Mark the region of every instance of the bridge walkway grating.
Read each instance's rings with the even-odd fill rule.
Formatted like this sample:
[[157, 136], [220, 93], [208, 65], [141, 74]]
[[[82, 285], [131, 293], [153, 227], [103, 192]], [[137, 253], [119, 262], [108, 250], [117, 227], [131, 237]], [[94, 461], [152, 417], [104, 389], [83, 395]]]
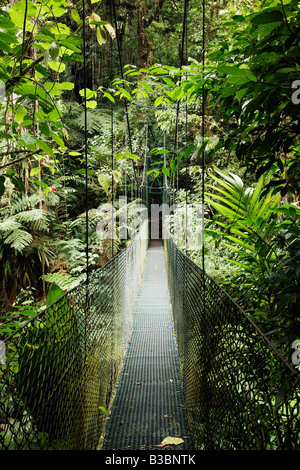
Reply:
[[184, 442], [178, 445], [172, 445], [167, 449], [185, 450], [192, 449], [183, 402], [183, 394], [179, 368], [177, 347], [174, 330], [162, 242], [154, 240], [150, 244], [146, 257], [146, 261], [143, 279], [137, 302], [132, 331], [124, 363], [107, 427], [102, 450], [162, 450], [158, 445], [168, 436], [181, 438]]

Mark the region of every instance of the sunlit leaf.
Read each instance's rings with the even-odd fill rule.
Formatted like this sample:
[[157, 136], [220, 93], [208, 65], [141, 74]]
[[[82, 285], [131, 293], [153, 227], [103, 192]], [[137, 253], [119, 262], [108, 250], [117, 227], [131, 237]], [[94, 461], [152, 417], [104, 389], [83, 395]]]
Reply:
[[155, 447], [164, 447], [168, 445], [178, 445], [184, 443], [184, 440], [181, 438], [168, 436], [158, 445]]

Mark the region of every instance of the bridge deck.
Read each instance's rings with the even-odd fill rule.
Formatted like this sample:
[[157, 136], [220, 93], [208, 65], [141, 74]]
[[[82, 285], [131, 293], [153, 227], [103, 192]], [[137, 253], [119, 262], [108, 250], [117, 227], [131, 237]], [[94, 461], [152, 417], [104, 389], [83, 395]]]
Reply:
[[183, 438], [184, 443], [168, 449], [191, 449], [190, 439], [188, 435], [178, 363], [178, 358], [167, 281], [162, 243], [158, 241], [152, 241], [147, 252], [146, 262], [143, 280], [137, 303], [132, 333], [121, 376], [118, 386], [103, 445], [103, 450], [160, 450], [158, 446], [166, 436]]

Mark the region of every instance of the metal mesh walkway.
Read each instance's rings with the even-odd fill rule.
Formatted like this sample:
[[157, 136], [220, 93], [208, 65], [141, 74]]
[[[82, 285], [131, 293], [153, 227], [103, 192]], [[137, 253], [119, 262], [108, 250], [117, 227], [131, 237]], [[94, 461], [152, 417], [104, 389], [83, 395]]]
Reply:
[[133, 449], [144, 450], [159, 449], [155, 447], [167, 436], [183, 438], [184, 443], [177, 445], [175, 449], [192, 449], [191, 441], [188, 435], [181, 383], [179, 372], [176, 340], [174, 330], [162, 244], [158, 241], [151, 241], [147, 255], [143, 280], [138, 299], [134, 320], [132, 333], [123, 368], [118, 386], [103, 445], [103, 450], [124, 450]]

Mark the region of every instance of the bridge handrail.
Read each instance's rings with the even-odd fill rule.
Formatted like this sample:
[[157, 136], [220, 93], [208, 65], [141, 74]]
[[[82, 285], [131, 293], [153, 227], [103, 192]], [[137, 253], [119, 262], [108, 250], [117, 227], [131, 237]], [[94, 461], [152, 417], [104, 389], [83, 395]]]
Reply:
[[101, 443], [101, 434], [105, 426], [106, 412], [111, 405], [115, 387], [118, 380], [130, 333], [135, 305], [141, 280], [148, 242], [148, 228], [146, 220], [140, 230], [128, 246], [105, 265], [90, 275], [88, 286], [84, 282], [69, 290], [55, 302], [27, 321], [13, 333], [4, 338], [6, 349], [6, 359], [4, 364], [0, 365], [0, 449], [13, 449], [17, 450], [32, 449], [96, 449]]
[[299, 395], [300, 373], [283, 356], [254, 322], [233, 300], [226, 291], [187, 256], [176, 244], [168, 231], [164, 241], [165, 255], [179, 356], [189, 422], [197, 449], [209, 449], [243, 450], [252, 449], [299, 449]]

